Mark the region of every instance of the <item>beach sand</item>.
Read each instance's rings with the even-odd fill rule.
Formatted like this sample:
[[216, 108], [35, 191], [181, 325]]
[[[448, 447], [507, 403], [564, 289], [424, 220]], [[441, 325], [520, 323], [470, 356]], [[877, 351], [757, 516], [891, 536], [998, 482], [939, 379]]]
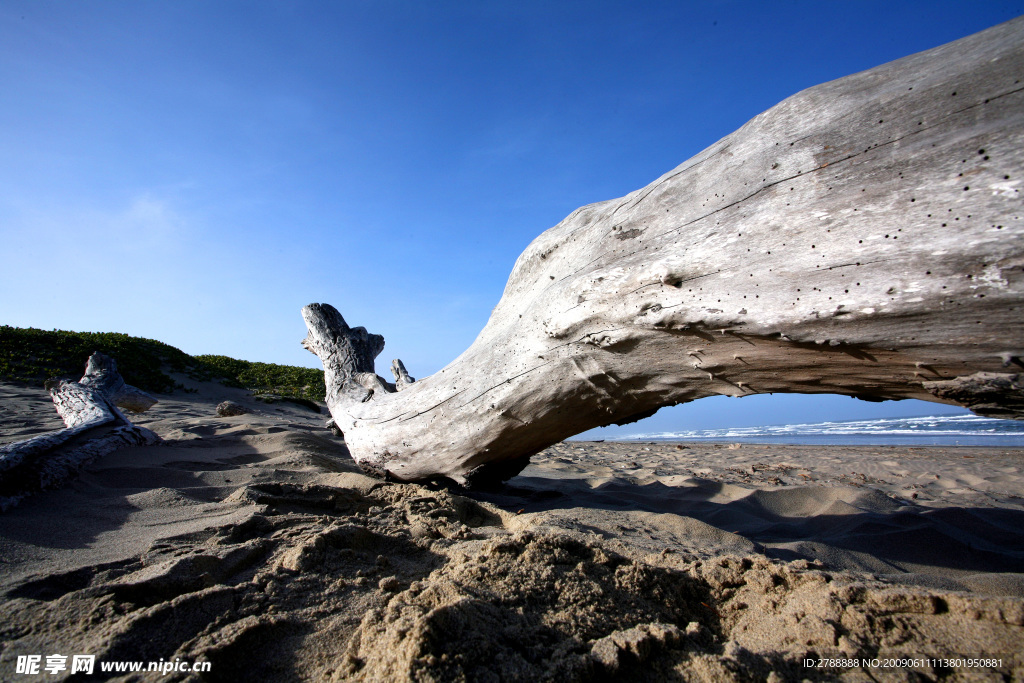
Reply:
[[[567, 442], [549, 448], [506, 485], [485, 491], [385, 482], [362, 474], [320, 416], [296, 404], [259, 404], [244, 391], [180, 379], [196, 392], [162, 396], [153, 410], [131, 418], [162, 436], [161, 445], [123, 449], [94, 463], [63, 489], [36, 494], [0, 517], [0, 680], [41, 680], [15, 672], [18, 655], [95, 654], [96, 673], [72, 680], [362, 681], [805, 680], [1024, 680], [1024, 449], [800, 446], [739, 444]], [[44, 389], [0, 383], [0, 444], [62, 426]], [[174, 662], [209, 662], [209, 673], [103, 674], [100, 662]], [[250, 414], [218, 418], [214, 406], [226, 398], [247, 406]], [[840, 665], [819, 669], [823, 657]], [[68, 670], [44, 678], [69, 679]]]

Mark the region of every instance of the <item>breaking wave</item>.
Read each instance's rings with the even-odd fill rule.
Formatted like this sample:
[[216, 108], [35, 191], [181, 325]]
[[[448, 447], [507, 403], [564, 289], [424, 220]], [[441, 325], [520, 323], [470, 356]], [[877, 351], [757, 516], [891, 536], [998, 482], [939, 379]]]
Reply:
[[1024, 446], [1024, 421], [1003, 420], [970, 415], [945, 415], [939, 416], [905, 417], [748, 427], [635, 434], [619, 437], [619, 440], [696, 440], [719, 441], [724, 440], [744, 442], [847, 445], [869, 444], [888, 445], [961, 445]]

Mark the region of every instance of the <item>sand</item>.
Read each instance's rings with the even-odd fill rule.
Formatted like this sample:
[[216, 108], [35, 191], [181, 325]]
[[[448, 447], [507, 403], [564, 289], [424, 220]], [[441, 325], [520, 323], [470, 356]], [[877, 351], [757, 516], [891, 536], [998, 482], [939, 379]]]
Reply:
[[[536, 455], [528, 469], [505, 485], [488, 491], [385, 482], [361, 474], [321, 416], [295, 404], [258, 404], [245, 391], [181, 379], [196, 392], [170, 395], [134, 421], [161, 434], [162, 445], [123, 449], [96, 462], [64, 489], [34, 495], [0, 517], [0, 680], [426, 681], [743, 680], [1024, 680], [1024, 451], [1018, 449], [796, 446], [738, 444], [565, 442]], [[62, 426], [45, 392], [40, 388], [0, 383], [0, 444]], [[18, 655], [95, 654], [95, 675], [17, 674]], [[207, 673], [102, 673], [100, 662], [209, 662]], [[253, 412], [218, 418], [215, 405], [233, 399]], [[941, 663], [934, 658], [984, 658]]]

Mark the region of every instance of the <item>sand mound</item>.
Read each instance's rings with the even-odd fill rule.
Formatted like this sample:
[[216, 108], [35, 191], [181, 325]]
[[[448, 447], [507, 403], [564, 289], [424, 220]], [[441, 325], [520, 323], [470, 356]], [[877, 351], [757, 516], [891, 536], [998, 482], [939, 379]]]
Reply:
[[468, 680], [495, 681], [584, 680], [597, 671], [616, 673], [622, 652], [644, 660], [660, 647], [682, 643], [686, 635], [674, 623], [692, 624], [694, 632], [702, 632], [699, 621], [713, 621], [706, 588], [680, 572], [636, 562], [605, 550], [599, 543], [582, 541], [566, 535], [522, 533], [456, 549], [444, 565], [391, 600], [384, 610], [371, 610], [363, 620], [348, 651], [348, 665], [338, 673], [366, 680]]

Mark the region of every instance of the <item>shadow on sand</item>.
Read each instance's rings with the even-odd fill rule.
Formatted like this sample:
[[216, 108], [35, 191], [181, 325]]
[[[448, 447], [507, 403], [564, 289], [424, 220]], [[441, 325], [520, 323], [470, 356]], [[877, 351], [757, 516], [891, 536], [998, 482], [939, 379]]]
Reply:
[[903, 504], [874, 489], [846, 487], [792, 487], [769, 490], [746, 489], [706, 479], [692, 479], [690, 486], [668, 486], [659, 482], [641, 484], [613, 481], [592, 488], [582, 480], [559, 481], [556, 489], [548, 478], [520, 476], [502, 488], [467, 494], [511, 511], [531, 513], [587, 507], [611, 511], [638, 511], [686, 516], [748, 539], [769, 557], [787, 561], [801, 558], [819, 561], [831, 569], [865, 568], [857, 556], [876, 557], [897, 572], [927, 572], [928, 568], [969, 572], [1024, 572], [1024, 512], [997, 508], [929, 507]]

